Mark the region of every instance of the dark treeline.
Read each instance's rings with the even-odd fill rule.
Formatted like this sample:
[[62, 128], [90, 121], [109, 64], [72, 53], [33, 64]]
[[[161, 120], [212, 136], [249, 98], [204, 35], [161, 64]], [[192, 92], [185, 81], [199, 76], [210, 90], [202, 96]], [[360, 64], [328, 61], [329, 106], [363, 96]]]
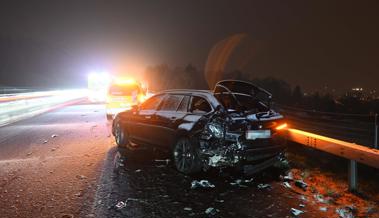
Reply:
[[204, 76], [203, 72], [199, 71], [197, 68], [190, 64], [183, 68], [179, 67], [172, 68], [167, 65], [163, 64], [161, 65], [151, 66], [146, 69], [145, 76], [148, 80], [149, 88], [154, 91], [158, 91], [168, 89], [208, 89], [208, 86]]
[[[329, 93], [324, 93], [316, 92], [305, 95], [300, 86], [298, 85], [294, 86], [294, 87], [284, 80], [272, 77], [258, 78], [252, 73], [237, 71], [233, 71], [231, 72], [224, 73], [219, 77], [222, 79], [235, 79], [248, 81], [267, 90], [273, 94], [274, 101], [278, 106], [282, 105], [300, 109], [311, 110], [325, 112], [364, 114], [373, 114], [379, 112], [379, 99], [365, 100], [361, 100], [357, 98], [346, 96], [334, 96]], [[158, 91], [166, 89], [188, 88], [193, 89], [213, 89], [213, 87], [209, 87], [204, 75], [203, 71], [190, 64], [185, 67], [170, 67], [167, 65], [163, 64], [161, 65], [151, 66], [146, 69], [145, 75], [148, 80], [149, 88], [154, 91]]]

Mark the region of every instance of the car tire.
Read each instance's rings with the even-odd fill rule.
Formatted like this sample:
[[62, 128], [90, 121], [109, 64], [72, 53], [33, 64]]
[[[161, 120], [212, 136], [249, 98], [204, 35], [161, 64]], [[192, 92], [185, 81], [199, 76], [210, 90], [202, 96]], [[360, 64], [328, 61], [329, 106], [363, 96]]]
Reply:
[[123, 148], [127, 148], [129, 143], [128, 137], [128, 133], [127, 132], [118, 121], [115, 125], [115, 139], [117, 146]]
[[195, 143], [188, 138], [187, 137], [183, 137], [178, 140], [174, 146], [173, 150], [173, 154], [174, 164], [177, 170], [182, 173], [187, 174], [193, 174], [201, 172], [202, 168], [201, 160], [200, 157], [198, 147]]

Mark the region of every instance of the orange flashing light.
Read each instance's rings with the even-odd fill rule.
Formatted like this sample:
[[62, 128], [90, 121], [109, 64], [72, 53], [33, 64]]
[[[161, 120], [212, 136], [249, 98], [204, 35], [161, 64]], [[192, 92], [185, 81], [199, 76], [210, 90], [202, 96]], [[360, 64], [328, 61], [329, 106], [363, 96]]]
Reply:
[[126, 79], [122, 78], [119, 78], [115, 80], [115, 83], [119, 85], [126, 85], [133, 84], [137, 83], [136, 80], [135, 80], [131, 78]]
[[139, 94], [138, 97], [138, 102], [141, 103], [145, 101], [146, 97], [145, 95], [141, 94]]

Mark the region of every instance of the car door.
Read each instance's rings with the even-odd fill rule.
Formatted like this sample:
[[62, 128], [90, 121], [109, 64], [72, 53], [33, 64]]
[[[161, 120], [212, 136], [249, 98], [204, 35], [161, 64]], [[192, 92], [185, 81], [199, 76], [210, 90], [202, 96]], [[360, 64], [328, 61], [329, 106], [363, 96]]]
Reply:
[[163, 147], [170, 148], [173, 144], [175, 140], [177, 127], [180, 120], [183, 118], [184, 114], [183, 112], [178, 112], [177, 110], [185, 97], [184, 95], [176, 94], [168, 94], [164, 100], [164, 101], [159, 109], [156, 114], [157, 118], [157, 125], [158, 127], [156, 131], [157, 138], [157, 142], [159, 142], [159, 145]]
[[156, 112], [163, 99], [166, 95], [158, 95], [150, 98], [146, 101], [140, 105], [140, 107], [135, 111], [133, 111], [132, 117], [128, 126], [128, 132], [132, 140], [138, 143], [155, 144], [155, 137], [156, 139], [155, 133], [157, 117], [156, 116]]

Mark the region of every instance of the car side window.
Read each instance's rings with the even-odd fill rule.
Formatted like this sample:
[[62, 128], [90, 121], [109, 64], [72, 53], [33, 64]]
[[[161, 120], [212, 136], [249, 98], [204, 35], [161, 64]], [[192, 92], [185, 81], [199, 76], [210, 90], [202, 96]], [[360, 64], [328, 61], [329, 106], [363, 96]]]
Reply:
[[158, 107], [160, 103], [164, 96], [165, 95], [157, 95], [159, 96], [154, 96], [150, 98], [143, 103], [141, 104], [140, 109], [141, 110], [156, 110]]
[[177, 110], [178, 111], [183, 112], [187, 112], [188, 110], [188, 106], [190, 98], [190, 96], [184, 96], [184, 97], [181, 102]]
[[201, 114], [210, 112], [212, 109], [210, 105], [207, 101], [207, 100], [201, 97], [194, 96], [192, 97], [191, 108], [191, 112], [196, 113], [197, 113]]
[[175, 95], [169, 94], [165, 99], [162, 104], [161, 108], [159, 109], [162, 111], [176, 111], [184, 96], [180, 95]]

